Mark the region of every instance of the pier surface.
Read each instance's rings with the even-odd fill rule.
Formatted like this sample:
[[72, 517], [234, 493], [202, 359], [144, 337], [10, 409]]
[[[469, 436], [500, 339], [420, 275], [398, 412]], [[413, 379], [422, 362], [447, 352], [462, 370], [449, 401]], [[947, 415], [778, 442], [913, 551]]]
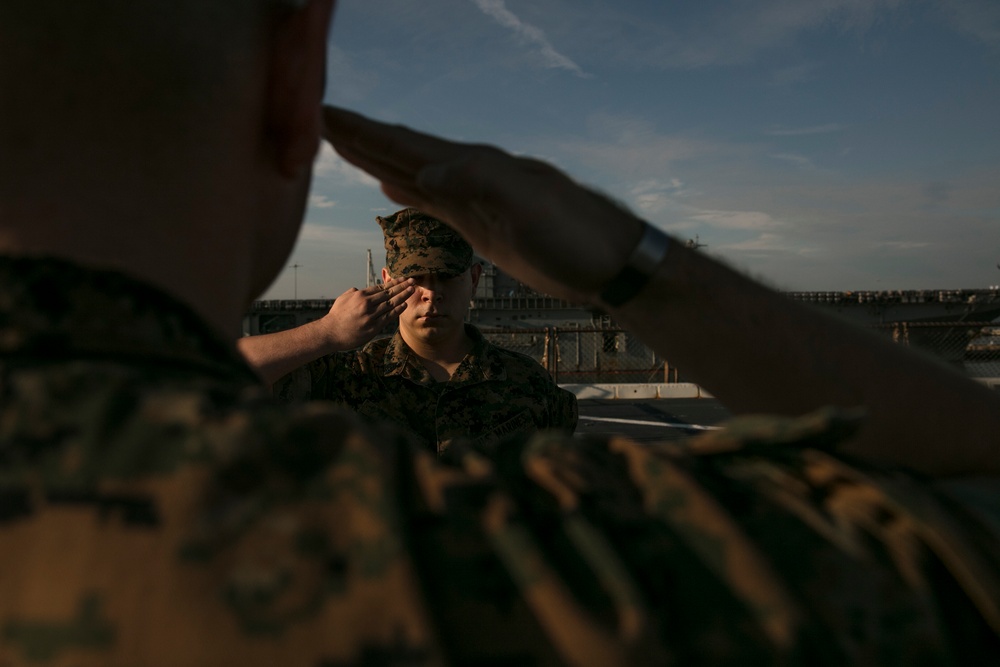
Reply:
[[639, 442], [673, 441], [717, 427], [732, 415], [717, 400], [708, 398], [688, 399], [642, 399], [630, 400], [608, 399], [579, 399], [580, 417], [576, 433], [582, 435], [625, 435]]

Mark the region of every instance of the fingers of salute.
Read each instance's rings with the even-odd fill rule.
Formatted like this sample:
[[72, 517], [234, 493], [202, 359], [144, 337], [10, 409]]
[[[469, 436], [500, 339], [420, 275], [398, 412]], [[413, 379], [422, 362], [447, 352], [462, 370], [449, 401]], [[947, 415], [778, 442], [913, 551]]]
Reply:
[[392, 279], [383, 284], [367, 288], [361, 291], [365, 294], [366, 301], [373, 315], [386, 318], [396, 316], [405, 309], [407, 300], [414, 290], [413, 278], [403, 278], [399, 279]]

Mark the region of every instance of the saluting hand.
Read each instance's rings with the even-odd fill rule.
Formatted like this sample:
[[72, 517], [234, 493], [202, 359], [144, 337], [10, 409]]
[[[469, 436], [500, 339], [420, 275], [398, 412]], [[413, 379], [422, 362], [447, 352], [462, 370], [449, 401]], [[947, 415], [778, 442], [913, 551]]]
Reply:
[[581, 302], [593, 302], [599, 289], [621, 269], [642, 232], [642, 222], [607, 199], [580, 185], [555, 168], [537, 160], [516, 157], [494, 147], [451, 142], [405, 128], [373, 121], [343, 109], [324, 107], [325, 137], [346, 160], [380, 180], [385, 194], [397, 202], [417, 208], [451, 224], [480, 252], [517, 278], [546, 293]]
[[412, 278], [391, 279], [382, 285], [361, 289], [351, 288], [336, 298], [332, 307], [322, 320], [327, 333], [330, 350], [345, 350], [357, 347], [369, 341], [391, 321], [405, 309], [407, 300], [414, 290]]

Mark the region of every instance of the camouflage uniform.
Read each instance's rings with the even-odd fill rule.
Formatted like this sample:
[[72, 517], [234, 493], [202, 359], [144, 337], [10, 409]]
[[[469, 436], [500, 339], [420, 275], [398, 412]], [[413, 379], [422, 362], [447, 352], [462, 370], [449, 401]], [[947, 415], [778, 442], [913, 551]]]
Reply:
[[797, 420], [749, 419], [682, 444], [642, 446], [624, 439], [573, 439], [549, 434], [502, 444], [490, 458], [470, 451], [448, 463], [388, 432], [376, 433], [325, 403], [278, 408], [266, 398], [234, 351], [186, 309], [155, 290], [116, 275], [40, 260], [0, 260], [0, 665], [52, 667], [438, 665], [995, 665], [1000, 654], [1000, 542], [997, 537], [996, 479], [990, 496], [960, 481], [941, 488], [905, 473], [853, 463], [833, 451], [857, 426], [854, 418], [827, 411]]
[[275, 394], [285, 401], [327, 399], [348, 406], [370, 421], [387, 423], [412, 433], [431, 451], [442, 453], [456, 440], [468, 442], [481, 449], [491, 450], [503, 439], [552, 428], [572, 433], [577, 424], [577, 402], [573, 394], [557, 386], [545, 369], [528, 356], [498, 347], [485, 340], [474, 326], [466, 324], [466, 332], [474, 346], [447, 382], [436, 382], [397, 332], [393, 337], [373, 341], [358, 350], [325, 356], [292, 373], [275, 384]]
[[[473, 347], [447, 382], [435, 381], [398, 332], [393, 338], [373, 341], [358, 350], [329, 355], [311, 363], [275, 383], [275, 394], [286, 402], [316, 399], [331, 400], [351, 408], [373, 423], [384, 422], [410, 432], [428, 449], [441, 455], [457, 439], [489, 452], [504, 438], [526, 435], [543, 429], [559, 429], [572, 434], [577, 422], [576, 396], [556, 386], [547, 371], [528, 356], [497, 347], [485, 340], [477, 328], [467, 324], [464, 330]], [[383, 231], [387, 267], [394, 278], [435, 273], [457, 275], [467, 271], [475, 260], [472, 247], [446, 224], [411, 207], [376, 219]]]
[[429, 273], [439, 273], [456, 275], [468, 270], [474, 260], [473, 249], [462, 237], [444, 223], [413, 208], [405, 208], [389, 216], [375, 218], [383, 231], [386, 254], [386, 266], [393, 277], [400, 278]]

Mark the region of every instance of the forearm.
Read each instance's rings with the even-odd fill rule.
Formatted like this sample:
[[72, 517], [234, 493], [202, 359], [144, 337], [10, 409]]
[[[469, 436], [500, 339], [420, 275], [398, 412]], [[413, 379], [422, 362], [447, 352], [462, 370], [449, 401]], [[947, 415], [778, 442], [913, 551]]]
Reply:
[[613, 312], [616, 319], [707, 389], [733, 411], [799, 414], [827, 405], [864, 408], [868, 415], [859, 438], [847, 448], [864, 458], [902, 464], [931, 475], [1000, 472], [1000, 397], [941, 363], [896, 344], [886, 338], [789, 299], [675, 242], [649, 284], [631, 301]]
[[[610, 309], [617, 320], [721, 399], [731, 410], [798, 414], [826, 405], [861, 407], [869, 414], [859, 439], [848, 447], [865, 458], [890, 461], [936, 475], [1000, 472], [1000, 397], [944, 366], [864, 330], [798, 304], [675, 242], [645, 288], [623, 306]], [[493, 148], [446, 141], [401, 127], [379, 123], [342, 110], [326, 109], [327, 136], [346, 159], [377, 177], [388, 196], [453, 223], [478, 250], [492, 258], [509, 273], [542, 291], [571, 300], [594, 303], [623, 265], [643, 234], [640, 220], [577, 184], [550, 166], [510, 155]]]
[[293, 370], [325, 355], [338, 351], [328, 337], [320, 319], [289, 330], [268, 334], [244, 337], [237, 341], [237, 346], [244, 357], [266, 384], [270, 385]]
[[361, 289], [350, 288], [334, 300], [329, 312], [320, 319], [292, 329], [276, 333], [242, 338], [236, 344], [248, 362], [269, 385], [299, 367], [325, 355], [356, 348], [366, 343], [406, 308], [406, 300], [414, 291], [413, 279], [397, 279], [378, 285]]

